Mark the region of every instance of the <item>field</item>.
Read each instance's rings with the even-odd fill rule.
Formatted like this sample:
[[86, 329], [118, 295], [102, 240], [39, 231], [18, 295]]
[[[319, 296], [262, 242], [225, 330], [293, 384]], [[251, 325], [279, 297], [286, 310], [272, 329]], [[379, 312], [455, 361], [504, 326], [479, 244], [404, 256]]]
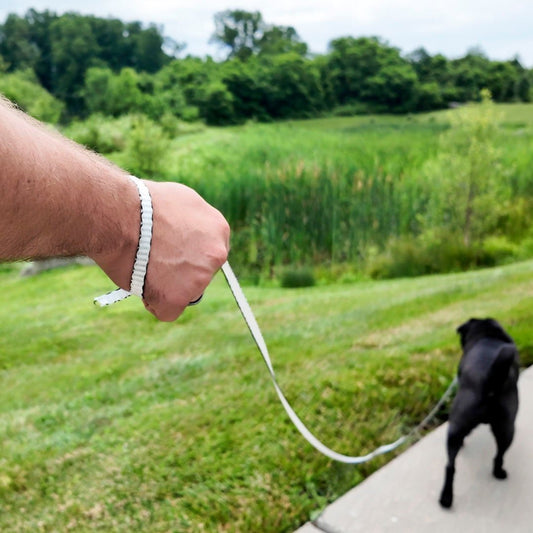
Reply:
[[[487, 150], [455, 158], [444, 154], [453, 138], [454, 111], [412, 116], [365, 116], [242, 126], [222, 129], [177, 125], [170, 136], [157, 125], [132, 117], [75, 124], [65, 133], [103, 148], [107, 157], [140, 176], [181, 181], [193, 186], [223, 212], [232, 225], [231, 261], [263, 330], [280, 384], [303, 420], [324, 443], [344, 454], [364, 454], [401, 436], [426, 416], [453, 378], [460, 354], [455, 327], [472, 316], [495, 316], [517, 341], [524, 366], [533, 363], [533, 343], [530, 332], [533, 318], [533, 105], [496, 106], [502, 117]], [[393, 457], [386, 455], [360, 466], [339, 465], [321, 456], [303, 440], [282, 410], [264, 365], [221, 275], [216, 276], [201, 305], [190, 309], [174, 324], [159, 323], [133, 298], [106, 309], [93, 307], [92, 298], [113, 287], [97, 267], [73, 267], [21, 279], [18, 264], [0, 267], [0, 506], [0, 530], [8, 532], [104, 531], [289, 533]], [[461, 195], [443, 194], [456, 177], [447, 167], [459, 168], [457, 163], [473, 161], [487, 171], [486, 182], [474, 182], [481, 190], [474, 244], [457, 245], [466, 234], [431, 225], [439, 216], [448, 221]], [[286, 289], [279, 287], [284, 269], [308, 268], [315, 278], [313, 287]], [[398, 279], [372, 280], [370, 269], [389, 260]], [[417, 263], [429, 271], [445, 269], [453, 272], [414, 277], [409, 268]], [[471, 247], [474, 252], [465, 272], [461, 260]], [[435, 458], [434, 468], [444, 468], [444, 442], [442, 456]]]
[[[0, 273], [3, 292], [0, 314], [0, 495], [2, 502], [0, 529], [7, 532], [62, 531], [233, 531], [290, 532], [393, 456], [384, 456], [362, 466], [340, 465], [320, 456], [292, 427], [277, 399], [266, 371], [221, 275], [214, 280], [201, 306], [191, 309], [175, 324], [158, 323], [133, 299], [104, 310], [93, 307], [91, 299], [111, 286], [96, 267], [74, 267], [24, 280], [10, 267]], [[337, 284], [290, 290], [273, 287], [245, 288], [269, 346], [280, 384], [304, 421], [326, 443], [342, 453], [360, 454], [393, 440], [420, 421], [438, 399], [454, 375], [459, 353], [455, 327], [471, 316], [494, 316], [501, 320], [518, 342], [524, 365], [533, 360], [530, 326], [533, 316], [533, 261], [474, 272], [386, 281]], [[443, 468], [444, 451], [433, 467]]]

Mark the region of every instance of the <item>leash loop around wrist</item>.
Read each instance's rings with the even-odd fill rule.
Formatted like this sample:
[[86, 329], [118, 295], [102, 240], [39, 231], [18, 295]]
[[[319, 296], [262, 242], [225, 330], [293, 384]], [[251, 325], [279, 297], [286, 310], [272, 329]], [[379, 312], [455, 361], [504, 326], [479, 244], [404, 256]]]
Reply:
[[142, 299], [144, 290], [144, 286], [150, 254], [153, 228], [153, 210], [151, 197], [148, 188], [143, 181], [134, 176], [130, 175], [129, 178], [136, 186], [138, 191], [140, 202], [140, 220], [139, 239], [130, 282], [130, 290], [121, 289], [117, 289], [94, 299], [94, 303], [100, 306], [105, 306], [113, 304], [126, 298], [132, 295], [138, 296]]

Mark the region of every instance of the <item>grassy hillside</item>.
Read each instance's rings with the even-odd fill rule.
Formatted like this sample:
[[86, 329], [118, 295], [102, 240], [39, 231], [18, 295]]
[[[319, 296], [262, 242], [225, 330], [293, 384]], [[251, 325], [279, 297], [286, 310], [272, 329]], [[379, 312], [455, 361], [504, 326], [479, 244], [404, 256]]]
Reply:
[[[171, 325], [155, 321], [134, 298], [103, 310], [92, 306], [92, 297], [112, 287], [96, 267], [76, 267], [23, 280], [10, 268], [1, 271], [0, 344], [0, 530], [5, 532], [64, 531], [233, 531], [290, 532], [393, 456], [385, 456], [360, 467], [335, 464], [307, 445], [291, 425], [278, 402], [265, 369], [221, 275], [214, 280], [202, 303]], [[494, 316], [501, 321], [518, 342], [524, 364], [533, 360], [530, 326], [533, 319], [533, 265], [531, 261], [499, 268], [460, 274], [289, 290], [253, 287], [245, 289], [266, 338], [280, 383], [299, 415], [324, 442], [342, 453], [361, 454], [392, 440], [421, 420], [442, 394], [454, 374], [460, 353], [454, 328], [471, 316]], [[441, 455], [436, 458], [434, 468], [443, 468]]]

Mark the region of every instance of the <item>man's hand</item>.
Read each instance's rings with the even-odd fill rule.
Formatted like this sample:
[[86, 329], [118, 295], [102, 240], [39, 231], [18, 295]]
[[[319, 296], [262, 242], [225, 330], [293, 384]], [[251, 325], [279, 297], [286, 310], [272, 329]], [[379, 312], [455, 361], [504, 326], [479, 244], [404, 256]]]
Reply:
[[170, 321], [176, 319], [189, 303], [200, 298], [213, 276], [226, 260], [229, 250], [229, 226], [221, 213], [206, 202], [193, 190], [183, 185], [168, 183], [147, 182], [152, 198], [154, 213], [152, 244], [145, 285], [143, 300], [146, 308], [161, 320]]
[[[145, 181], [152, 197], [153, 213], [153, 232], [150, 255], [144, 289], [143, 301], [146, 308], [159, 319], [165, 321], [174, 321], [184, 310], [188, 304], [201, 296], [214, 275], [226, 260], [229, 249], [229, 226], [221, 213], [206, 202], [193, 190], [183, 185], [174, 183], [161, 183]], [[109, 277], [122, 288], [129, 289], [132, 267], [131, 259], [135, 254], [133, 250], [126, 251], [117, 249], [115, 253], [95, 256], [94, 259]], [[138, 223], [134, 230], [138, 233]], [[134, 185], [132, 194], [136, 194]]]

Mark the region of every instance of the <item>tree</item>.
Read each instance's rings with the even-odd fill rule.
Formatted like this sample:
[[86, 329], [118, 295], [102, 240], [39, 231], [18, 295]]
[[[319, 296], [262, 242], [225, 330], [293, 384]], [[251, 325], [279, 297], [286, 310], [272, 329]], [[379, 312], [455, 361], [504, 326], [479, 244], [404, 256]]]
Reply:
[[519, 78], [516, 83], [516, 87], [515, 91], [518, 98], [519, 99], [524, 102], [530, 102], [532, 97], [531, 88], [531, 84], [530, 77], [527, 72], [523, 72]]
[[220, 74], [221, 80], [233, 96], [233, 108], [236, 119], [241, 122], [252, 118], [260, 120], [268, 119], [269, 117], [266, 107], [267, 96], [269, 91], [268, 83], [265, 79], [265, 74], [266, 66], [255, 58], [251, 58], [251, 60], [244, 62], [237, 59], [229, 60], [222, 64]]
[[[182, 85], [179, 79], [175, 74], [171, 63], [150, 77], [153, 86], [152, 90], [147, 90], [145, 80], [144, 85], [144, 92], [150, 94], [150, 109], [148, 114], [154, 119], [159, 118], [165, 114], [169, 113], [174, 116], [183, 118], [187, 112], [187, 104]], [[147, 79], [147, 74], [144, 78]]]
[[451, 61], [451, 68], [453, 79], [453, 84], [457, 89], [456, 93], [460, 102], [479, 101], [480, 97], [480, 91], [487, 87], [487, 75], [490, 62], [480, 49], [471, 49], [465, 57]]
[[216, 77], [216, 73], [218, 66], [214, 61], [209, 58], [205, 60], [190, 56], [183, 59], [175, 59], [165, 66], [156, 74], [156, 78], [167, 88], [174, 86], [179, 87], [185, 97], [187, 106], [201, 107], [205, 101], [207, 88]]
[[125, 67], [132, 67], [139, 71], [154, 73], [171, 60], [162, 48], [165, 43], [161, 28], [151, 24], [146, 28], [139, 22], [125, 23], [117, 19], [106, 19], [69, 12], [59, 16], [49, 11], [39, 12], [31, 8], [24, 17], [9, 15], [4, 24], [0, 26], [0, 53], [8, 64], [9, 71], [31, 68], [38, 77], [42, 85], [55, 96], [64, 100], [71, 115], [79, 115], [84, 113], [82, 91], [86, 69], [94, 66], [111, 68], [113, 72], [118, 72]]
[[[92, 16], [84, 17], [88, 22], [98, 47], [98, 57], [102, 65], [109, 67], [112, 71], [117, 72], [122, 68], [126, 66], [134, 66], [134, 47], [126, 24], [118, 19], [108, 18], [106, 19]], [[138, 22], [135, 27], [140, 29]]]
[[222, 82], [213, 82], [207, 89], [205, 102], [203, 110], [205, 119], [207, 124], [219, 126], [228, 125], [237, 123], [237, 117], [235, 116], [233, 104], [233, 96]]
[[14, 71], [14, 70], [33, 69], [39, 57], [39, 49], [33, 41], [31, 33], [31, 27], [25, 19], [15, 14], [9, 14], [0, 30], [0, 53], [9, 66], [9, 70]]
[[259, 55], [277, 55], [287, 53], [295, 53], [302, 56], [306, 55], [308, 51], [308, 47], [306, 43], [302, 42], [298, 34], [294, 28], [290, 26], [280, 26], [272, 25], [265, 28], [261, 37], [256, 44]]
[[427, 82], [419, 84], [416, 94], [416, 111], [428, 111], [438, 109], [444, 107], [444, 97], [441, 88], [437, 82]]
[[133, 66], [137, 71], [144, 71], [150, 73], [155, 73], [171, 60], [163, 51], [163, 45], [165, 40], [162, 34], [162, 29], [152, 24], [143, 30], [138, 23], [127, 25], [129, 36], [132, 42], [132, 64], [127, 66]]
[[257, 49], [258, 43], [263, 35], [265, 27], [262, 16], [260, 12], [250, 12], [242, 10], [226, 10], [215, 15], [215, 32], [211, 38], [211, 42], [217, 42], [230, 49], [228, 57], [231, 58], [235, 57], [246, 61]]
[[450, 63], [448, 59], [440, 53], [433, 56], [427, 53], [424, 48], [420, 48], [407, 55], [407, 59], [412, 65], [421, 83], [430, 83], [434, 82], [442, 86], [449, 85], [452, 81], [452, 76], [450, 70]]
[[372, 102], [385, 106], [385, 108], [400, 111], [408, 111], [413, 109], [416, 98], [416, 91], [418, 84], [418, 79], [414, 70], [410, 64], [398, 62], [384, 65], [376, 74], [367, 78], [361, 91], [361, 99], [365, 101]]
[[54, 94], [66, 103], [68, 110], [74, 114], [80, 114], [83, 110], [83, 99], [81, 94], [86, 70], [95, 63], [95, 58], [98, 57], [99, 48], [90, 24], [86, 18], [70, 12], [55, 20], [50, 26], [51, 42], [51, 51], [52, 59], [55, 69], [53, 80]]
[[114, 116], [145, 111], [149, 108], [149, 103], [150, 96], [143, 93], [140, 87], [141, 75], [129, 67], [125, 67], [117, 74], [113, 73], [108, 67], [92, 67], [87, 70], [83, 92], [87, 109], [91, 113], [100, 113]]
[[294, 53], [274, 56], [271, 61], [271, 66], [266, 72], [266, 85], [268, 89], [266, 96], [267, 109], [270, 116], [277, 118], [301, 118], [315, 115], [321, 110], [325, 108], [325, 99], [318, 71], [311, 62]]
[[34, 65], [33, 69], [41, 83], [48, 91], [53, 92], [53, 79], [54, 67], [52, 61], [50, 34], [50, 25], [58, 18], [56, 14], [47, 10], [41, 12], [31, 9], [25, 14], [25, 19], [28, 23], [30, 27], [32, 41], [39, 51], [39, 55]]
[[327, 67], [327, 74], [330, 78], [337, 101], [341, 105], [359, 101], [388, 106], [394, 109], [401, 109], [405, 110], [409, 102], [414, 102], [414, 89], [417, 82], [416, 74], [412, 66], [407, 60], [402, 58], [398, 49], [388, 45], [376, 37], [364, 37], [356, 39], [352, 37], [344, 37], [330, 42], [330, 51]]
[[85, 102], [85, 107], [90, 114], [97, 113], [108, 114], [112, 114], [110, 106], [110, 92], [111, 80], [113, 73], [111, 69], [107, 67], [91, 67], [86, 72], [83, 91], [82, 92]]
[[501, 61], [497, 62], [491, 62], [487, 74], [487, 83], [486, 88], [490, 89], [493, 99], [497, 102], [507, 102], [512, 101], [517, 97], [516, 90], [517, 85], [523, 70], [521, 66], [508, 61]]

